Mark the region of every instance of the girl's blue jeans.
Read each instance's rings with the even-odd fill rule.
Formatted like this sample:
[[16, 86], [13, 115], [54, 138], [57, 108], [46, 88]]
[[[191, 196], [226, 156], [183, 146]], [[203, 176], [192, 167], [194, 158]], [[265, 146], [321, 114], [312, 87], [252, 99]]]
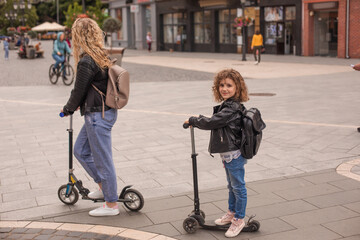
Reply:
[[244, 178], [245, 174], [245, 170], [244, 166], [248, 161], [240, 155], [238, 158], [234, 159], [228, 163], [224, 162], [225, 169], [228, 183], [229, 195], [228, 203], [230, 211], [235, 213], [234, 217], [242, 220], [245, 216], [247, 201], [247, 191]]
[[117, 184], [116, 173], [112, 155], [111, 130], [117, 119], [117, 109], [111, 109], [106, 111], [104, 120], [101, 112], [86, 113], [84, 117], [85, 122], [77, 138], [74, 148], [74, 154], [89, 175], [93, 178], [96, 183], [101, 183], [105, 201], [108, 202], [116, 202], [118, 198], [117, 191]]
[[8, 59], [9, 57], [9, 48], [7, 47], [5, 47], [5, 59]]

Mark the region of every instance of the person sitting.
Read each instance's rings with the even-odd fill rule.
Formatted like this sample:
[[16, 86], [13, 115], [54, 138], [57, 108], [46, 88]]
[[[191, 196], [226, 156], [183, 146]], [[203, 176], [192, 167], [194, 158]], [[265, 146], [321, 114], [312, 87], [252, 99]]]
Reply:
[[35, 46], [36, 51], [40, 51], [40, 47], [41, 43], [39, 41]]
[[18, 54], [20, 58], [26, 58], [26, 49], [24, 45], [22, 43], [19, 47], [19, 51]]

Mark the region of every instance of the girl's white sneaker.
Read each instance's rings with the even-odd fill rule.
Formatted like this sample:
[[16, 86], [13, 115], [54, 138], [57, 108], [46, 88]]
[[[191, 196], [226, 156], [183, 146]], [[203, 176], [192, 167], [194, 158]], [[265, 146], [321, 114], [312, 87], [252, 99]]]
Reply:
[[226, 225], [231, 223], [231, 221], [234, 217], [235, 213], [234, 213], [230, 211], [228, 211], [225, 215], [220, 218], [219, 218], [215, 220], [215, 224], [221, 226]]
[[101, 216], [114, 216], [119, 214], [120, 213], [117, 205], [116, 208], [111, 208], [106, 205], [106, 203], [104, 203], [103, 206], [93, 210], [89, 212], [89, 215], [92, 216], [100, 217]]
[[245, 226], [245, 221], [243, 219], [239, 219], [233, 218], [231, 222], [231, 224], [229, 228], [225, 234], [226, 237], [230, 238], [235, 237], [240, 234], [240, 233]]

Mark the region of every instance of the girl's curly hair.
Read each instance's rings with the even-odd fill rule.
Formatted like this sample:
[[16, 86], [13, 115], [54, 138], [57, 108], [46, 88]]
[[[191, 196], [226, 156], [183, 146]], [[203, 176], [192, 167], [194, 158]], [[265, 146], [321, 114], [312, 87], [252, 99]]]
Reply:
[[80, 59], [82, 54], [89, 54], [92, 58], [101, 69], [109, 68], [112, 64], [110, 59], [107, 53], [104, 48], [103, 32], [95, 21], [89, 18], [79, 18], [75, 20], [72, 26], [72, 30], [71, 30], [73, 46], [73, 52], [75, 64], [75, 69]]
[[233, 69], [224, 69], [217, 73], [214, 79], [214, 82], [212, 88], [213, 93], [215, 100], [215, 101], [220, 102], [224, 100], [219, 91], [220, 82], [225, 79], [228, 78], [233, 80], [236, 86], [236, 90], [234, 98], [234, 100], [241, 102], [245, 102], [249, 100], [248, 91], [247, 87], [243, 78], [239, 72]]

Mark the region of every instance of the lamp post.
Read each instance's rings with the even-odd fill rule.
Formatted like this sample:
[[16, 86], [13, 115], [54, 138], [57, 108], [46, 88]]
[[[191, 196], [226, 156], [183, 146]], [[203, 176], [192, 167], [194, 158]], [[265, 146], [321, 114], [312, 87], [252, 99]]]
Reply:
[[13, 6], [16, 11], [19, 7], [19, 9], [21, 12], [22, 27], [23, 26], [25, 26], [25, 23], [27, 19], [26, 18], [24, 15], [25, 15], [25, 9], [29, 9], [30, 10], [32, 6], [30, 2], [28, 1], [26, 5], [24, 0], [20, 0], [17, 4], [16, 1]]
[[[246, 32], [246, 26], [243, 25], [242, 28], [242, 61], [247, 61], [246, 58], [246, 42], [245, 38]], [[246, 0], [241, 0], [242, 14], [243, 19], [245, 16], [245, 6]]]
[[17, 13], [13, 13], [13, 12], [11, 9], [9, 13], [5, 13], [5, 17], [10, 20], [10, 24], [12, 28], [13, 26], [13, 20], [15, 20], [17, 16]]

